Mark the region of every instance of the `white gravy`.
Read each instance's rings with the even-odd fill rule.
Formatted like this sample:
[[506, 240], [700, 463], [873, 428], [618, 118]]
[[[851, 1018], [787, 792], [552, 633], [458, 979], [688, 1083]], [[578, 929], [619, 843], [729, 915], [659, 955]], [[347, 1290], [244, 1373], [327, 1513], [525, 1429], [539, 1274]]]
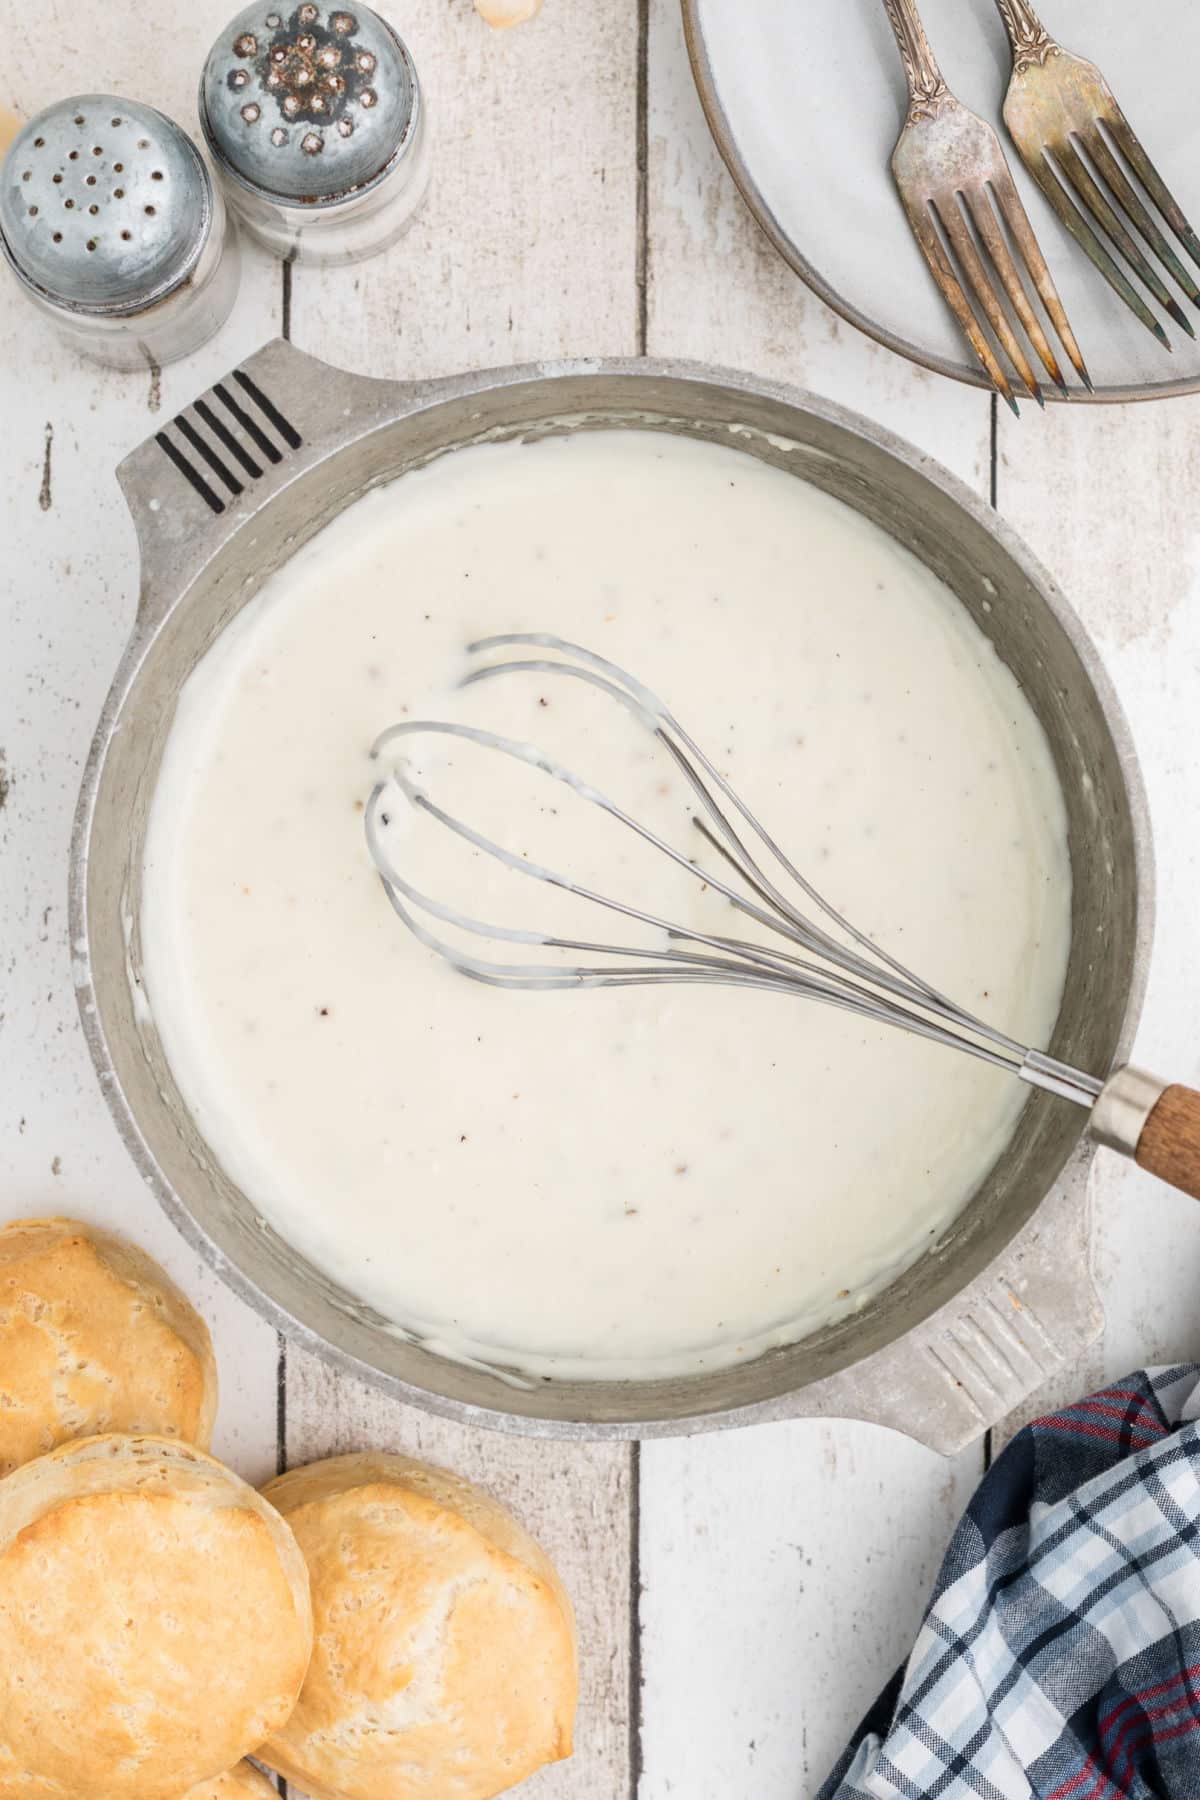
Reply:
[[[688, 1372], [747, 1358], [857, 1307], [942, 1234], [1005, 1144], [1026, 1094], [1014, 1080], [971, 1059], [806, 1001], [699, 986], [517, 995], [468, 982], [415, 940], [393, 913], [365, 850], [362, 807], [373, 783], [370, 743], [398, 718], [459, 716], [540, 744], [691, 853], [703, 850], [653, 740], [609, 702], [564, 679], [514, 677], [453, 694], [469, 640], [505, 630], [549, 630], [609, 655], [658, 691], [798, 864], [839, 909], [924, 976], [1025, 1043], [1047, 1041], [1067, 966], [1070, 895], [1065, 813], [1045, 737], [1016, 683], [959, 603], [907, 553], [845, 506], [741, 451], [638, 431], [609, 431], [456, 452], [362, 500], [292, 558], [212, 648], [184, 688], [157, 785], [147, 843], [141, 934], [148, 999], [180, 1091], [224, 1167], [287, 1239], [362, 1299], [457, 1356], [583, 1379]], [[497, 770], [443, 743], [429, 766], [461, 813], [496, 839], [659, 911], [730, 932], [737, 917], [658, 856], [647, 860], [591, 808], [530, 771]], [[559, 897], [480, 858], [454, 873], [437, 852], [417, 872], [484, 916], [561, 929]], [[634, 941], [619, 918], [590, 909], [571, 918], [581, 936]], [[476, 940], [475, 954], [505, 959], [512, 948]]]

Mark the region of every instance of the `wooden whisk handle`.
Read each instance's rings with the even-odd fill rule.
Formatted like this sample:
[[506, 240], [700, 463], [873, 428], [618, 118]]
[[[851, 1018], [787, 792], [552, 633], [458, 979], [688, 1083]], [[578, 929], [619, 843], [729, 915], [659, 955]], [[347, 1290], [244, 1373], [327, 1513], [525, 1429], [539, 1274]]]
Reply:
[[1200, 1092], [1182, 1085], [1171, 1085], [1165, 1089], [1145, 1122], [1136, 1146], [1135, 1159], [1141, 1167], [1193, 1198], [1200, 1199]]
[[1170, 1085], [1148, 1072], [1131, 1064], [1114, 1069], [1093, 1104], [1089, 1128], [1095, 1140], [1133, 1159], [1148, 1172], [1194, 1198], [1200, 1199], [1200, 1092], [1182, 1085]]

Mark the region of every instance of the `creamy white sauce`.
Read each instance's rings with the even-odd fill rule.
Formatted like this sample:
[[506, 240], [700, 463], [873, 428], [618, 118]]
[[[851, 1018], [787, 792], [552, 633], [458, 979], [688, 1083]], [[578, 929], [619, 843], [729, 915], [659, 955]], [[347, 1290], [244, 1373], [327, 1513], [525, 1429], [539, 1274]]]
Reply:
[[[469, 640], [504, 630], [552, 630], [624, 663], [661, 695], [831, 902], [922, 975], [1023, 1042], [1045, 1044], [1057, 1013], [1068, 952], [1070, 885], [1064, 809], [1044, 735], [1016, 683], [958, 602], [907, 553], [845, 506], [743, 452], [656, 434], [615, 431], [456, 452], [364, 499], [301, 550], [224, 633], [186, 685], [170, 735], [150, 819], [141, 923], [144, 980], [172, 1070], [201, 1131], [254, 1204], [296, 1247], [400, 1326], [426, 1333], [451, 1354], [555, 1375], [642, 1377], [724, 1364], [793, 1338], [855, 1306], [922, 1253], [956, 1215], [1007, 1140], [1026, 1094], [1016, 1081], [969, 1058], [802, 1000], [700, 987], [516, 995], [471, 984], [416, 942], [392, 912], [365, 849], [362, 807], [372, 786], [371, 741], [398, 718], [456, 716], [539, 744], [692, 854], [699, 848], [677, 785], [647, 735], [608, 701], [559, 678], [513, 678], [453, 694]], [[493, 767], [443, 744], [427, 759], [431, 793], [503, 843], [649, 908], [720, 932], [738, 928], [729, 909], [537, 773]], [[562, 899], [480, 857], [464, 865], [422, 826], [400, 841], [429, 887], [501, 922], [563, 929]], [[619, 920], [590, 908], [569, 914], [576, 934], [634, 942]], [[506, 959], [521, 952], [477, 940], [474, 953]]]

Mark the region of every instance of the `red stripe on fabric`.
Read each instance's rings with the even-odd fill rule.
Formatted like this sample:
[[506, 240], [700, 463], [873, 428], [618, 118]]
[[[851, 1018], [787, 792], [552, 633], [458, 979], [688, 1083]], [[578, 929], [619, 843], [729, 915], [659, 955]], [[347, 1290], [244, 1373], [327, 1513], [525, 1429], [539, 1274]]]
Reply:
[[[1109, 1759], [1115, 1769], [1123, 1754], [1128, 1754], [1124, 1747], [1128, 1738], [1149, 1727], [1156, 1742], [1160, 1740], [1160, 1734], [1154, 1731], [1154, 1722], [1163, 1720], [1184, 1707], [1192, 1707], [1192, 1696], [1185, 1693], [1155, 1709], [1143, 1712], [1140, 1716], [1129, 1719], [1122, 1727], [1111, 1747]], [[1190, 1718], [1194, 1725], [1197, 1721], [1197, 1715], [1193, 1713]]]
[[[1185, 1695], [1144, 1717], [1128, 1721], [1112, 1748], [1110, 1760], [1111, 1773], [1097, 1769], [1094, 1755], [1089, 1755], [1079, 1772], [1048, 1795], [1046, 1800], [1065, 1800], [1095, 1772], [1096, 1780], [1086, 1794], [1078, 1796], [1078, 1800], [1102, 1800], [1103, 1788], [1114, 1786], [1117, 1792], [1127, 1796], [1129, 1788], [1116, 1769], [1123, 1756], [1133, 1762], [1126, 1740], [1149, 1724], [1153, 1743], [1173, 1741], [1200, 1726], [1200, 1715], [1192, 1714], [1186, 1721], [1167, 1732], [1156, 1733], [1150, 1720], [1167, 1716], [1181, 1705], [1190, 1704], [1190, 1696]], [[1165, 1692], [1182, 1680], [1200, 1672], [1199, 1666], [1190, 1668], [1172, 1679], [1146, 1691], [1147, 1697]], [[1136, 1697], [1130, 1697], [1101, 1722], [1100, 1730], [1107, 1730], [1119, 1712], [1135, 1702]]]
[[1064, 1800], [1091, 1774], [1094, 1764], [1094, 1759], [1089, 1756], [1083, 1767], [1076, 1775], [1060, 1786], [1047, 1796], [1047, 1800]]
[[1071, 1775], [1069, 1782], [1065, 1782], [1055, 1789], [1053, 1794], [1045, 1796], [1045, 1800], [1067, 1800], [1067, 1796], [1079, 1786], [1079, 1782], [1085, 1782], [1092, 1771], [1092, 1763], [1095, 1757], [1088, 1757], [1087, 1761], [1079, 1771], [1078, 1775]]
[[1111, 1770], [1101, 1769], [1098, 1773], [1098, 1778], [1095, 1784], [1085, 1795], [1081, 1796], [1081, 1800], [1102, 1800], [1106, 1793], [1111, 1792], [1127, 1796], [1129, 1791], [1123, 1781], [1119, 1780]]
[[1104, 1796], [1107, 1792], [1128, 1793], [1124, 1787], [1116, 1785], [1107, 1771], [1100, 1769], [1095, 1784], [1084, 1795], [1080, 1796], [1080, 1800], [1104, 1800]]
[[1066, 1410], [1070, 1412], [1089, 1412], [1129, 1422], [1129, 1429], [1143, 1432], [1154, 1431], [1157, 1436], [1165, 1435], [1165, 1430], [1154, 1421], [1140, 1424], [1129, 1420], [1128, 1409], [1105, 1404], [1098, 1400], [1083, 1400]]
[[[1117, 1443], [1126, 1435], [1132, 1448], [1148, 1448], [1167, 1434], [1146, 1397], [1134, 1390], [1110, 1389], [1067, 1410], [1071, 1413], [1088, 1413], [1097, 1418], [1112, 1418], [1120, 1422], [1121, 1430], [1064, 1415], [1051, 1415], [1034, 1422], [1042, 1428]], [[1047, 1800], [1066, 1800], [1075, 1793], [1077, 1800], [1102, 1800], [1106, 1789], [1127, 1796], [1129, 1789], [1117, 1770], [1121, 1759], [1133, 1760], [1128, 1740], [1149, 1727], [1155, 1744], [1183, 1736], [1200, 1726], [1200, 1717], [1190, 1716], [1183, 1724], [1161, 1734], [1154, 1732], [1152, 1720], [1165, 1717], [1191, 1701], [1185, 1694], [1175, 1700], [1126, 1723], [1112, 1747], [1111, 1773], [1097, 1767], [1095, 1756], [1089, 1755], [1079, 1771], [1047, 1796]], [[1101, 1734], [1107, 1733], [1128, 1708], [1170, 1691], [1174, 1687], [1200, 1673], [1198, 1664], [1138, 1695], [1126, 1697], [1098, 1721]], [[1134, 1404], [1135, 1412], [1131, 1419], [1128, 1409], [1112, 1403], [1124, 1400]], [[1094, 1776], [1091, 1785], [1083, 1795], [1076, 1792]]]
[[[1150, 1741], [1155, 1748], [1162, 1744], [1180, 1739], [1200, 1727], [1200, 1716], [1193, 1714], [1183, 1722], [1167, 1731], [1159, 1732], [1150, 1727]], [[1127, 1747], [1122, 1753], [1129, 1763], [1129, 1774], [1134, 1772], [1132, 1747]], [[1130, 1731], [1134, 1730], [1143, 1725], [1143, 1721], [1131, 1722]], [[1127, 1793], [1128, 1789], [1123, 1783], [1120, 1789], [1121, 1793]]]
[[1109, 1713], [1099, 1720], [1099, 1729], [1103, 1733], [1109, 1730], [1119, 1715], [1135, 1704], [1143, 1704], [1169, 1692], [1173, 1688], [1184, 1682], [1200, 1676], [1200, 1664], [1193, 1664], [1179, 1672], [1168, 1680], [1129, 1696], [1115, 1705]]
[[1054, 1790], [1051, 1794], [1047, 1796], [1047, 1800], [1063, 1800], [1077, 1788], [1092, 1774], [1095, 1766], [1095, 1760], [1093, 1756], [1089, 1755], [1080, 1771], [1074, 1776]]
[[[1049, 1429], [1063, 1433], [1086, 1436], [1114, 1443], [1120, 1443], [1124, 1434], [1114, 1429], [1058, 1416], [1053, 1416], [1035, 1423]], [[1139, 1438], [1132, 1429], [1129, 1434], [1129, 1442], [1134, 1449], [1150, 1447], [1158, 1440], [1143, 1436]]]
[[1114, 1768], [1126, 1753], [1126, 1743], [1130, 1737], [1148, 1728], [1153, 1732], [1153, 1721], [1168, 1716], [1182, 1705], [1190, 1704], [1186, 1695], [1179, 1698], [1152, 1712], [1144, 1712], [1125, 1721], [1109, 1749], [1109, 1759]]
[[1154, 1743], [1158, 1744], [1177, 1740], [1200, 1727], [1200, 1716], [1192, 1715], [1183, 1723], [1166, 1732], [1154, 1733]]
[[1071, 1412], [1082, 1410], [1099, 1410], [1124, 1420], [1129, 1416], [1129, 1407], [1116, 1405], [1114, 1411], [1109, 1405], [1123, 1400], [1134, 1404], [1136, 1413], [1147, 1415], [1142, 1422], [1133, 1421], [1134, 1428], [1144, 1431], [1152, 1430], [1160, 1437], [1168, 1434], [1169, 1428], [1163, 1425], [1156, 1410], [1146, 1398], [1133, 1390], [1114, 1389], [1105, 1390], [1063, 1409], [1063, 1414], [1045, 1415], [1031, 1423], [1046, 1427], [1052, 1426]]

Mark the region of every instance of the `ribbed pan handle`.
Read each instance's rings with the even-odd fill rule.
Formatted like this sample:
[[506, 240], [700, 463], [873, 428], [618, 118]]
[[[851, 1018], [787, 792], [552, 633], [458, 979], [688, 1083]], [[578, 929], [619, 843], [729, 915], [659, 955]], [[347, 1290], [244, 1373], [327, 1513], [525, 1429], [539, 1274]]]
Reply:
[[1090, 1268], [1090, 1213], [1087, 1178], [1092, 1153], [1083, 1147], [1006, 1251], [934, 1314], [879, 1352], [799, 1391], [788, 1411], [794, 1416], [856, 1417], [897, 1430], [945, 1456], [956, 1453], [1011, 1416], [1022, 1419], [1041, 1409], [1046, 1396], [1055, 1404], [1064, 1371], [1073, 1370], [1103, 1329], [1103, 1313]]
[[345, 373], [277, 338], [245, 360], [159, 429], [121, 463], [116, 472], [137, 529], [141, 558], [140, 617], [144, 623], [181, 590], [245, 520], [286, 483], [327, 457], [357, 425], [365, 431], [403, 410], [403, 398], [418, 391], [403, 384]]

